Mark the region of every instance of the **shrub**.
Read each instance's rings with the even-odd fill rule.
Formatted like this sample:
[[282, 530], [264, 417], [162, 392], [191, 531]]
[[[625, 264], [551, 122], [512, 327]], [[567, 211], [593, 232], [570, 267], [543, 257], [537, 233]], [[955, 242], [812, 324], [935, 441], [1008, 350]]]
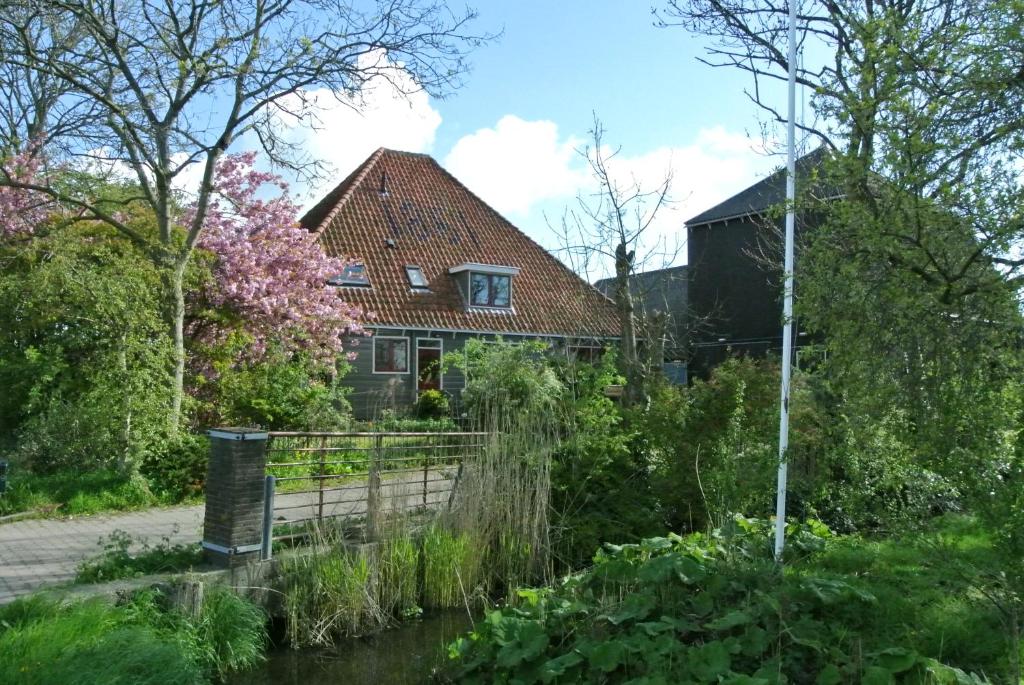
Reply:
[[447, 416], [450, 412], [450, 406], [448, 398], [445, 394], [438, 390], [428, 390], [419, 394], [415, 406], [415, 413], [417, 418], [422, 419], [439, 419]]
[[721, 682], [744, 683], [935, 682], [982, 683], [987, 681], [937, 661], [941, 656], [912, 644], [888, 642], [894, 635], [879, 630], [877, 600], [855, 575], [839, 577], [814, 568], [826, 546], [827, 529], [817, 523], [789, 526], [791, 548], [801, 548], [803, 559], [792, 573], [780, 574], [771, 557], [767, 521], [736, 518], [728, 529], [711, 536], [699, 534], [646, 539], [638, 544], [608, 545], [597, 556], [594, 568], [547, 588], [521, 590], [516, 605], [492, 611], [469, 638], [461, 638], [450, 646], [452, 680], [464, 683], [704, 683]]
[[154, 447], [145, 455], [140, 470], [149, 483], [152, 490], [167, 501], [175, 502], [202, 494], [207, 468], [209, 453], [209, 442], [206, 436], [184, 433], [174, 440], [168, 440]]

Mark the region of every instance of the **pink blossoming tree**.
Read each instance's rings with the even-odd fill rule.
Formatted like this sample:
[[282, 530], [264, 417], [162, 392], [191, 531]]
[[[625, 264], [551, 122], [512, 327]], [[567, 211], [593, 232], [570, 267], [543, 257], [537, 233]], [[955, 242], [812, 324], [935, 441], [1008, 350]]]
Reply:
[[[208, 304], [231, 313], [232, 323], [193, 320], [190, 332], [202, 344], [216, 344], [225, 340], [232, 331], [242, 329], [252, 340], [243, 353], [243, 361], [260, 361], [272, 343], [286, 350], [306, 350], [317, 360], [329, 361], [343, 354], [343, 340], [363, 333], [360, 323], [364, 313], [344, 301], [338, 289], [327, 284], [328, 279], [341, 274], [347, 262], [326, 255], [310, 232], [297, 225], [299, 206], [289, 197], [287, 185], [277, 176], [254, 169], [255, 152], [228, 155], [217, 164], [212, 197], [198, 246], [215, 254], [212, 280], [201, 295]], [[271, 199], [260, 199], [259, 192], [270, 185], [281, 192]], [[183, 220], [188, 224], [195, 209], [190, 207]]]

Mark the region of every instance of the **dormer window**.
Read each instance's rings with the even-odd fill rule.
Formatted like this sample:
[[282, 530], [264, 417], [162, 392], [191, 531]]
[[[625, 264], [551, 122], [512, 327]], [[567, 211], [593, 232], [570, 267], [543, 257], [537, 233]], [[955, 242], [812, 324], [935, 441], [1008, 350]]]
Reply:
[[509, 308], [511, 303], [511, 276], [471, 272], [470, 277], [470, 302], [472, 306]]
[[357, 262], [347, 265], [340, 275], [333, 277], [328, 280], [328, 285], [348, 287], [370, 287], [367, 270], [363, 263]]
[[413, 265], [406, 265], [405, 268], [407, 278], [412, 289], [424, 291], [429, 289], [429, 284], [420, 267]]
[[513, 280], [520, 272], [519, 267], [473, 263], [465, 263], [449, 269], [449, 273], [455, 276], [468, 308], [487, 308], [508, 310], [513, 313], [512, 292]]

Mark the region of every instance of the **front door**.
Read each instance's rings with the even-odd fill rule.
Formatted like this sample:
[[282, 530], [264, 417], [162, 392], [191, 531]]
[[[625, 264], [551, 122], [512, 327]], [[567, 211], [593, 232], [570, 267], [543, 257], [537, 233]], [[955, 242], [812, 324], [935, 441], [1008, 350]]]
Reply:
[[440, 339], [418, 339], [417, 344], [417, 391], [422, 392], [428, 390], [440, 390], [442, 386], [441, 371], [441, 360], [442, 352]]

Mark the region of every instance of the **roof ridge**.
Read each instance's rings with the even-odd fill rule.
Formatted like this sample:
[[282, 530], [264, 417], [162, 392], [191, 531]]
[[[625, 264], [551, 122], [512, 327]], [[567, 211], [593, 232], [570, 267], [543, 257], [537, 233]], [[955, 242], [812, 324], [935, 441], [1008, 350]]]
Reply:
[[354, 191], [387, 150], [383, 147], [378, 147], [371, 155], [358, 166], [337, 185], [324, 196], [323, 200], [306, 212], [300, 220], [301, 225], [310, 214], [316, 211], [319, 205], [331, 198], [334, 193], [344, 188], [341, 194], [319, 221], [313, 232], [315, 236], [319, 236], [342, 207], [352, 195]]

